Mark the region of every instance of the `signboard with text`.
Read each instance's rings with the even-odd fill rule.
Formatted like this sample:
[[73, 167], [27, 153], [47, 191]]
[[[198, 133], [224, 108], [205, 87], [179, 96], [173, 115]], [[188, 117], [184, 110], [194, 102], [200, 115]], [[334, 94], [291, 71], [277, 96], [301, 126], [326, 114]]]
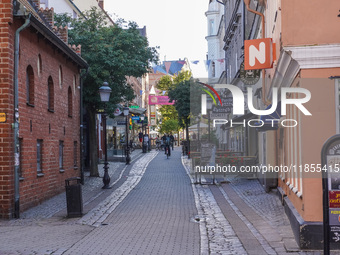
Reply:
[[173, 102], [169, 102], [169, 97], [167, 96], [163, 96], [149, 95], [149, 105], [172, 105], [175, 103]]

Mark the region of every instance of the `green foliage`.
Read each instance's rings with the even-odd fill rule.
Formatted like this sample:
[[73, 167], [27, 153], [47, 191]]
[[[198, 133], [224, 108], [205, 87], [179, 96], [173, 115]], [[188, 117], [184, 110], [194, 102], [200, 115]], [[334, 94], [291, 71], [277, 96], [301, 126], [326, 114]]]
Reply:
[[169, 134], [170, 133], [174, 133], [179, 131], [179, 127], [178, 122], [176, 119], [170, 119], [162, 122], [160, 130], [161, 133], [165, 133]]
[[[165, 95], [168, 95], [169, 91], [173, 90], [182, 82], [191, 79], [192, 75], [193, 74], [189, 71], [180, 71], [177, 76], [172, 77], [168, 75], [162, 77], [158, 82], [156, 88], [162, 91], [165, 91]], [[173, 105], [163, 105], [159, 110], [161, 114], [163, 121], [166, 120], [178, 120], [179, 118], [177, 110], [175, 106]], [[179, 130], [179, 127], [184, 125], [181, 124], [178, 128]]]
[[163, 95], [167, 95], [168, 91], [174, 86], [172, 80], [171, 76], [167, 75], [166, 75], [162, 77], [161, 78], [158, 82], [156, 86], [156, 88], [162, 91], [165, 91], [165, 94]]
[[121, 20], [113, 26], [108, 26], [106, 21], [107, 17], [101, 12], [94, 8], [84, 13], [84, 16], [76, 20], [70, 18], [65, 15], [56, 16], [57, 26], [68, 24], [72, 29], [69, 30], [69, 44], [81, 45], [82, 56], [88, 63], [90, 67], [88, 72], [84, 80], [84, 86], [83, 97], [85, 106], [94, 110], [100, 108], [101, 104], [98, 92], [99, 87], [106, 81], [112, 89], [109, 106], [108, 108], [113, 110], [115, 105], [123, 101], [127, 102], [133, 99], [134, 95], [131, 87], [126, 81], [126, 76], [140, 77], [148, 71], [150, 62], [158, 60], [157, 52], [155, 48], [149, 47], [147, 39], [139, 34], [136, 23], [130, 21], [124, 29], [125, 23]]
[[161, 115], [163, 120], [167, 120], [172, 119], [177, 120], [178, 118], [178, 113], [175, 107], [176, 106], [170, 105], [164, 105], [159, 108], [159, 111]]
[[186, 80], [179, 82], [177, 86], [173, 89], [169, 91], [169, 96], [170, 100], [176, 100], [174, 105], [178, 113], [179, 124], [183, 127], [189, 125], [191, 116], [197, 116], [200, 111], [200, 99], [201, 91], [199, 88], [199, 86], [194, 79], [189, 79], [191, 80]]

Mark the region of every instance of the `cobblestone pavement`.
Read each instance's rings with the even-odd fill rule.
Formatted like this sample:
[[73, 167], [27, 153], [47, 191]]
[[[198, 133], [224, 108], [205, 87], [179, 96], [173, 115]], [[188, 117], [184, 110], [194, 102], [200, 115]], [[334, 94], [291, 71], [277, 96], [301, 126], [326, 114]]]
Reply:
[[193, 219], [197, 212], [195, 206], [193, 193], [190, 185], [190, 181], [184, 170], [180, 160], [180, 152], [178, 148], [168, 160], [162, 151], [150, 162], [141, 180], [118, 206], [108, 216], [99, 227], [95, 228], [92, 232], [78, 242], [68, 250], [65, 254], [172, 254], [176, 255], [181, 254], [199, 254], [200, 244], [200, 237], [199, 226]]
[[[212, 185], [194, 184], [194, 179], [190, 172], [190, 160], [180, 156], [180, 149], [176, 148], [169, 160], [162, 152], [141, 153], [136, 150], [132, 155], [132, 164], [127, 166], [123, 163], [110, 163], [111, 189], [102, 191], [102, 178], [85, 177], [85, 185], [83, 186], [84, 216], [80, 218], [67, 218], [65, 192], [23, 213], [20, 220], [0, 221], [0, 255], [12, 255], [105, 254], [187, 254], [258, 255], [267, 254], [288, 255], [321, 255], [322, 251], [302, 251], [298, 249], [288, 219], [284, 213], [284, 209], [274, 191], [267, 194], [256, 179], [243, 179], [233, 176], [227, 177], [227, 183]], [[99, 168], [101, 177], [103, 173], [102, 164]], [[331, 255], [340, 254], [340, 252], [332, 251]]]
[[[323, 251], [302, 251], [298, 248], [291, 229], [289, 221], [280, 202], [275, 190], [266, 193], [260, 183], [255, 179], [251, 179], [241, 178], [234, 176], [227, 178], [227, 183], [212, 185], [208, 185], [194, 184], [196, 180], [191, 172], [190, 160], [182, 156], [182, 161], [191, 179], [196, 201], [197, 201], [198, 211], [201, 212], [201, 233], [205, 233], [206, 237], [201, 240], [201, 254], [262, 254], [295, 255], [299, 254], [304, 255], [321, 255]], [[234, 239], [230, 239], [226, 234], [232, 231]], [[331, 251], [331, 255], [339, 255], [340, 251]], [[225, 246], [228, 241], [227, 251]]]

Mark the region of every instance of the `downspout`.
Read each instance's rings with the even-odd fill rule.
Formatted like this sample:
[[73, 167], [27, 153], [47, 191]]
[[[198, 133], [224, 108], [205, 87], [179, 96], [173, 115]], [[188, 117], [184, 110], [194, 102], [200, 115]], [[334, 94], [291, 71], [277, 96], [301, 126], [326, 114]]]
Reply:
[[84, 145], [85, 147], [84, 140], [84, 129], [83, 110], [83, 81], [86, 76], [87, 76], [89, 69], [90, 68], [86, 68], [86, 72], [80, 77], [80, 161], [81, 167], [80, 165], [81, 175], [81, 184], [84, 185]]
[[19, 142], [19, 106], [18, 93], [19, 95], [18, 86], [18, 78], [19, 70], [18, 72], [19, 60], [19, 54], [20, 32], [29, 26], [30, 22], [31, 14], [29, 14], [25, 19], [25, 23], [20, 27], [16, 30], [15, 34], [14, 57], [14, 121], [13, 125], [14, 133], [14, 177], [15, 181], [14, 186], [15, 197], [14, 208], [14, 217], [19, 219], [20, 215], [20, 206], [19, 199], [20, 201], [19, 186], [19, 172], [20, 162], [19, 157], [20, 159]]
[[[244, 0], [245, 5], [248, 11], [253, 13], [256, 15], [257, 15], [261, 16], [262, 32], [262, 38], [265, 38], [265, 18], [263, 13], [256, 11], [250, 8], [250, 0]], [[265, 105], [269, 105], [271, 103], [267, 101], [265, 91], [266, 93], [265, 84], [265, 69], [262, 69], [262, 100]]]

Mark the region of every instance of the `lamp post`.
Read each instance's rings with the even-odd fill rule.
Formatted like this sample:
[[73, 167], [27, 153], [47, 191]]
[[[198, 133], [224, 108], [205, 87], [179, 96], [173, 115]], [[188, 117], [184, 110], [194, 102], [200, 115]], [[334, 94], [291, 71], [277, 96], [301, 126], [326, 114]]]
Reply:
[[129, 109], [128, 107], [124, 107], [123, 112], [124, 116], [126, 116], [126, 165], [129, 165], [131, 160], [130, 156], [129, 147], [128, 129], [129, 122], [128, 121]]
[[110, 101], [109, 100], [112, 89], [109, 87], [107, 82], [104, 82], [102, 87], [99, 88], [99, 90], [101, 101], [105, 103], [104, 106], [104, 113], [102, 114], [103, 120], [104, 143], [105, 148], [104, 150], [105, 154], [104, 165], [104, 171], [103, 182], [104, 186], [101, 188], [105, 189], [109, 189], [110, 179], [110, 177], [108, 173], [108, 169], [107, 152], [107, 144], [106, 125], [106, 120], [107, 116], [106, 111], [106, 102]]
[[146, 153], [146, 147], [144, 145], [144, 133], [143, 129], [144, 125], [144, 119], [145, 117], [143, 113], [140, 117], [140, 119], [142, 122], [142, 135], [143, 133], [142, 140], [142, 152], [145, 153]]

